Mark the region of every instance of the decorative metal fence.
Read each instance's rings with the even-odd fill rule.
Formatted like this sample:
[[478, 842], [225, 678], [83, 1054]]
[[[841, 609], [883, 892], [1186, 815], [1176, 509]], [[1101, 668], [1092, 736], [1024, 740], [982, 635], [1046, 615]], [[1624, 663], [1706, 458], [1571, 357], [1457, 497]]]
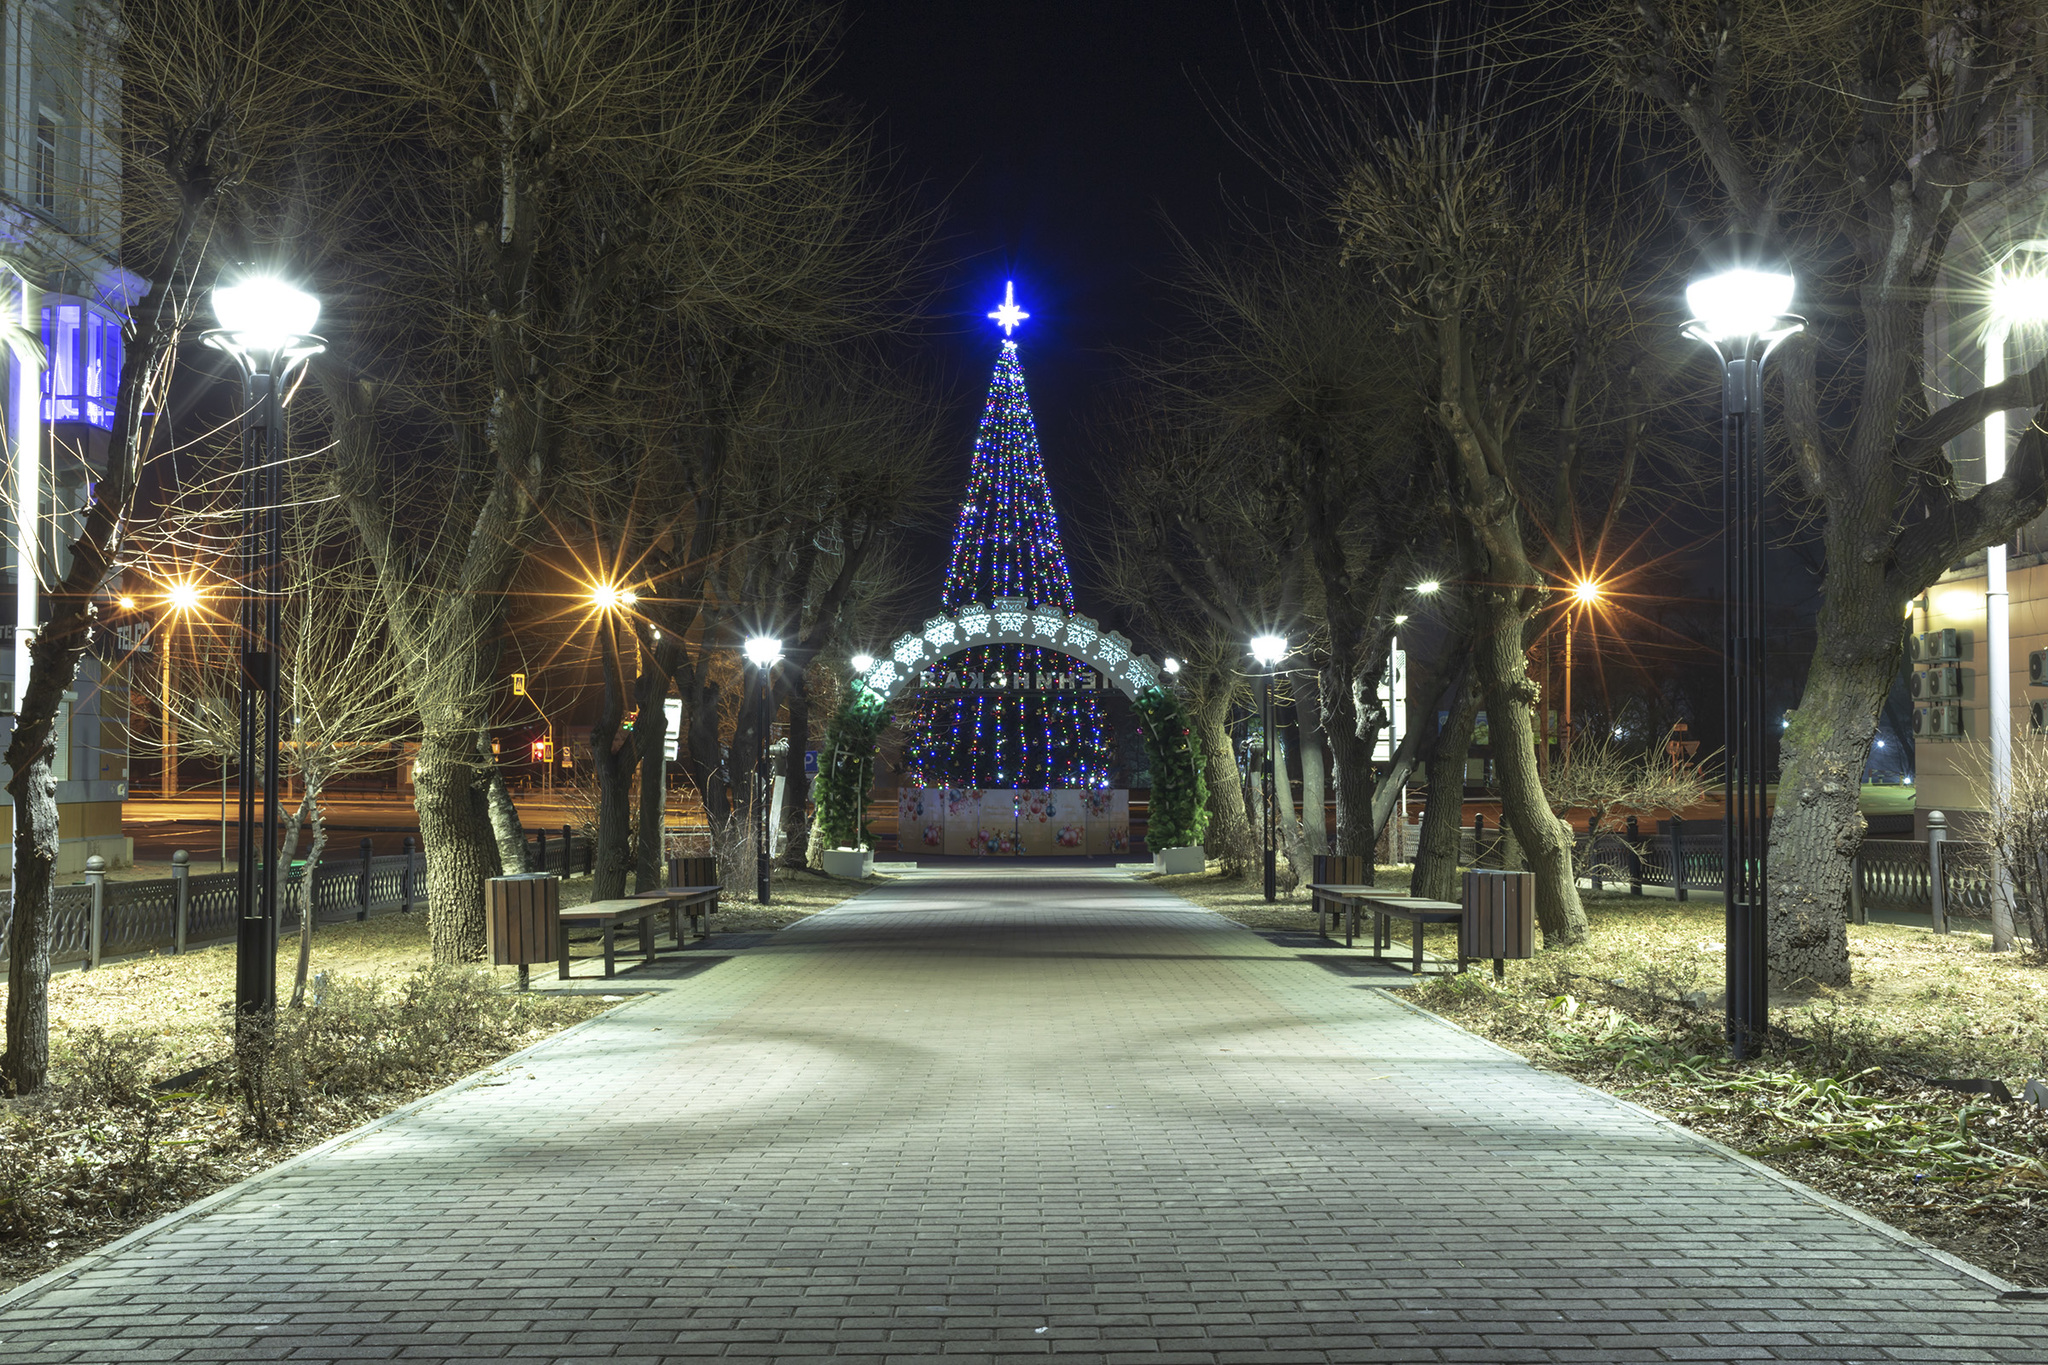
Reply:
[[[53, 900], [51, 966], [96, 966], [106, 958], [155, 951], [182, 952], [186, 947], [231, 940], [236, 932], [237, 877], [235, 873], [191, 875], [180, 854], [175, 856], [172, 878], [143, 881], [109, 881], [103, 870], [88, 870], [85, 881], [56, 887]], [[423, 855], [410, 848], [402, 854], [377, 857], [365, 853], [324, 862], [311, 870], [310, 900], [318, 920], [325, 922], [367, 918], [370, 914], [391, 911], [410, 912], [427, 904]], [[281, 929], [297, 929], [298, 894], [307, 870], [295, 867], [289, 879], [281, 915]], [[13, 909], [11, 892], [0, 892], [0, 942], [10, 929]]]
[[[1865, 839], [1855, 862], [1848, 915], [1862, 923], [1871, 910], [1929, 916], [1934, 928], [1945, 929], [1948, 917], [1989, 918], [1992, 892], [1991, 851], [1987, 842], [1946, 838], [1946, 827], [1936, 822], [1925, 839]], [[1584, 880], [1596, 889], [1625, 889], [1640, 895], [1643, 887], [1670, 889], [1682, 901], [1698, 890], [1718, 894], [1722, 881], [1723, 839], [1717, 824], [1694, 830], [1674, 820], [1652, 830], [1604, 830], [1591, 840], [1583, 830], [1575, 834], [1575, 850]], [[1497, 824], [1481, 823], [1460, 829], [1459, 861], [1467, 867], [1502, 867], [1513, 851], [1508, 834]], [[1419, 824], [1398, 825], [1402, 860], [1412, 860], [1419, 845]], [[1941, 871], [1938, 897], [1932, 868], [1938, 858]]]

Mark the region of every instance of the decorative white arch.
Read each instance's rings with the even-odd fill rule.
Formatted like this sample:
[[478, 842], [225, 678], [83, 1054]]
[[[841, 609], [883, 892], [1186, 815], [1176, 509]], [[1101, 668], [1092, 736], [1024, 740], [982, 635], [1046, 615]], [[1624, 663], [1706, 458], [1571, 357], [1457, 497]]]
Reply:
[[1104, 633], [1092, 618], [1068, 613], [1054, 605], [1031, 606], [1025, 598], [999, 597], [987, 605], [969, 604], [952, 614], [928, 618], [920, 632], [904, 634], [860, 678], [866, 687], [884, 698], [893, 697], [925, 670], [951, 655], [980, 645], [1003, 644], [1038, 646], [1077, 658], [1103, 673], [1112, 685], [1134, 700], [1141, 691], [1157, 682], [1160, 670], [1153, 660], [1134, 651], [1129, 640], [1117, 632]]

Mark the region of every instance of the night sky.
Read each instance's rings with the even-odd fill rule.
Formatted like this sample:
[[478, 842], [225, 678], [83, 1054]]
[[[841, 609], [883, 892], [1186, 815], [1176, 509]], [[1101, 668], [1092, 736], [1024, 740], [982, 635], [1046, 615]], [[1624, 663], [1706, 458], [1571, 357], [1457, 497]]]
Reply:
[[[1161, 280], [1174, 271], [1176, 255], [1169, 224], [1205, 243], [1227, 228], [1232, 207], [1278, 201], [1273, 179], [1234, 145], [1221, 116], [1244, 100], [1277, 44], [1262, 8], [1218, 0], [1166, 5], [1041, 0], [1005, 7], [922, 0], [856, 0], [845, 7], [845, 35], [828, 86], [867, 118], [896, 159], [898, 178], [944, 209], [938, 343], [930, 358], [958, 409], [954, 483], [964, 487], [974, 425], [1001, 334], [984, 317], [1014, 277], [1020, 305], [1033, 315], [1017, 332], [1055, 498], [1064, 518], [1093, 491], [1086, 424], [1124, 369], [1117, 350], [1147, 348], [1173, 321]], [[1075, 564], [1087, 612], [1085, 565]]]

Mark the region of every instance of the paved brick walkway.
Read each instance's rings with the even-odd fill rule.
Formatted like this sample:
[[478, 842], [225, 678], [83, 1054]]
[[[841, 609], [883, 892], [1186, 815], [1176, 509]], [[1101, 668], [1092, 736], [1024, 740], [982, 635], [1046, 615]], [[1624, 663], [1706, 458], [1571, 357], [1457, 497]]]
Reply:
[[730, 1359], [1058, 1357], [1061, 1361], [2048, 1361], [2048, 1305], [2000, 1301], [1980, 1284], [1573, 1082], [1539, 1072], [1310, 959], [1112, 873], [1017, 871], [1007, 875], [919, 875], [687, 975], [666, 964], [658, 993], [548, 1045], [521, 1066], [270, 1178], [0, 1311], [0, 1362]]

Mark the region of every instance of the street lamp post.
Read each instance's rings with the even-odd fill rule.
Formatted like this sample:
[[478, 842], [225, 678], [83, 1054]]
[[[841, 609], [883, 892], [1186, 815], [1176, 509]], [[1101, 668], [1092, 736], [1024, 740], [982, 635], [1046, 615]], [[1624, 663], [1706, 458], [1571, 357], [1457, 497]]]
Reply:
[[172, 707], [172, 671], [178, 622], [197, 608], [200, 594], [190, 581], [171, 584], [165, 594], [165, 601], [172, 610], [164, 630], [162, 651], [159, 661], [160, 703], [164, 747], [161, 795], [167, 799], [177, 794], [178, 730]]
[[[277, 849], [281, 606], [282, 477], [288, 380], [298, 366], [325, 346], [311, 331], [321, 310], [317, 299], [274, 277], [253, 276], [214, 289], [213, 302], [218, 328], [204, 334], [203, 341], [233, 358], [242, 372], [244, 402], [242, 484], [242, 679], [239, 723], [237, 1015], [244, 1019], [267, 1019], [276, 1012], [275, 957], [280, 870], [271, 866]], [[264, 802], [258, 845], [253, 775], [258, 761], [259, 731]], [[260, 862], [265, 872], [258, 887], [256, 873]]]
[[1765, 360], [1778, 343], [1804, 326], [1788, 313], [1796, 284], [1789, 270], [1751, 237], [1733, 236], [1702, 252], [1699, 275], [1686, 291], [1693, 318], [1684, 333], [1714, 348], [1722, 368], [1724, 679], [1724, 892], [1726, 956], [1726, 1028], [1730, 1056], [1739, 1060], [1755, 1054], [1768, 1029], [1768, 913], [1764, 751], [1766, 646], [1763, 611], [1764, 532], [1761, 377]]
[[1277, 900], [1277, 856], [1275, 820], [1274, 707], [1273, 685], [1276, 666], [1288, 651], [1285, 638], [1274, 635], [1261, 635], [1251, 640], [1251, 651], [1256, 661], [1262, 666], [1260, 703], [1262, 738], [1260, 767], [1262, 775], [1262, 852], [1264, 897], [1269, 903]]
[[757, 851], [757, 899], [760, 904], [770, 904], [772, 870], [771, 839], [772, 833], [769, 806], [771, 788], [769, 738], [773, 718], [772, 671], [782, 652], [782, 642], [774, 637], [758, 635], [746, 640], [745, 654], [756, 669], [759, 694], [757, 721], [757, 756], [755, 774], [754, 820]]

